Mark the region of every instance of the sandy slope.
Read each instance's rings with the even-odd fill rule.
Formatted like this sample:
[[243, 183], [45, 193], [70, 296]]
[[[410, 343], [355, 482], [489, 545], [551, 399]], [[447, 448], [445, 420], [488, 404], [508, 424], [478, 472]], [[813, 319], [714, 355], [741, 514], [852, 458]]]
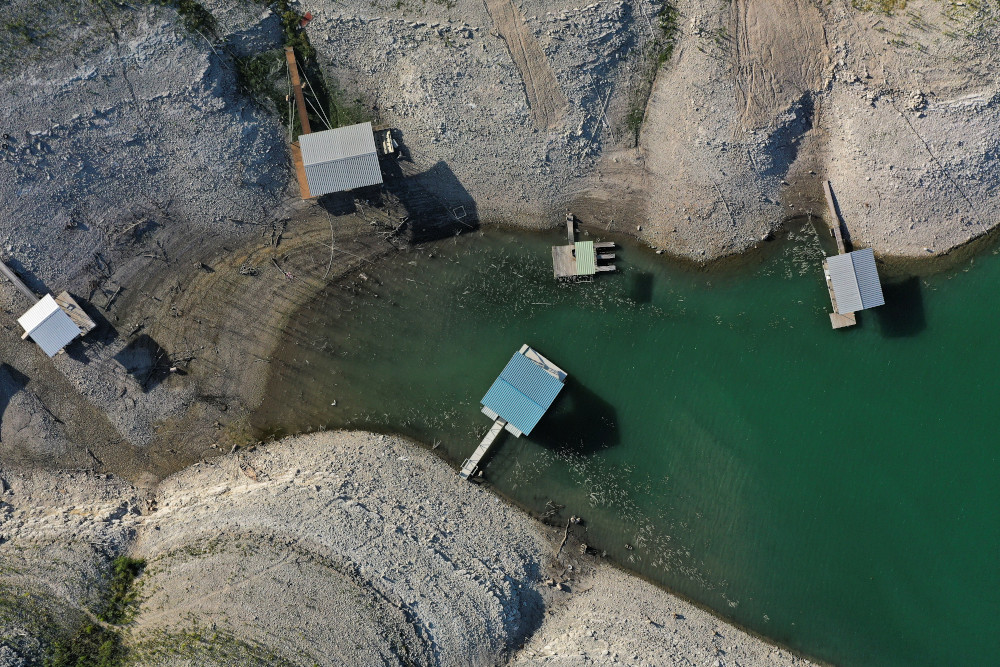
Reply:
[[[556, 555], [563, 532], [537, 523], [484, 489], [460, 480], [453, 470], [430, 452], [400, 439], [354, 431], [297, 437], [189, 468], [165, 480], [144, 500], [127, 484], [86, 474], [5, 473], [4, 522], [0, 531], [0, 567], [19, 574], [3, 577], [9, 600], [22, 591], [34, 593], [33, 604], [64, 624], [72, 624], [96, 606], [108, 558], [124, 551], [146, 560], [140, 608], [127, 640], [137, 664], [246, 664], [251, 655], [289, 664], [358, 665], [396, 664], [443, 665], [534, 664], [702, 664], [783, 665], [809, 664], [730, 626], [690, 604], [580, 552], [573, 540]], [[20, 649], [30, 656], [34, 627], [8, 607], [0, 607], [0, 637], [21, 636]], [[25, 555], [36, 551], [53, 557], [47, 565]]]

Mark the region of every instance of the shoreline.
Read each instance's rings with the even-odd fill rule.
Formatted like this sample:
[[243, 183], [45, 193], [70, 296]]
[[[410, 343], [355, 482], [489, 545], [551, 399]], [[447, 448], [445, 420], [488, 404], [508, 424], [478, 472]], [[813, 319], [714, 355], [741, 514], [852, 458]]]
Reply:
[[[488, 224], [527, 230], [558, 226], [564, 209], [580, 208], [586, 229], [606, 228], [694, 271], [742, 271], [785, 243], [786, 225], [806, 210], [826, 219], [818, 182], [831, 177], [849, 229], [878, 251], [890, 275], [948, 272], [996, 243], [981, 214], [995, 199], [997, 101], [996, 24], [978, 20], [993, 9], [929, 11], [910, 48], [882, 38], [883, 30], [908, 34], [908, 17], [781, 0], [772, 16], [748, 2], [735, 2], [732, 12], [708, 11], [691, 0], [677, 0], [682, 23], [667, 63], [650, 69], [645, 53], [656, 41], [657, 3], [595, 3], [582, 9], [560, 2], [458, 3], [460, 21], [447, 3], [375, 8], [368, 3], [316, 0], [309, 29], [326, 75], [401, 132], [412, 161], [405, 176], [439, 204], [466, 206]], [[97, 330], [54, 360], [44, 359], [11, 322], [0, 330], [3, 424], [23, 424], [0, 443], [4, 463], [38, 469], [13, 497], [39, 497], [42, 508], [66, 506], [56, 493], [82, 482], [92, 492], [70, 510], [35, 516], [23, 504], [7, 503], [26, 523], [8, 528], [12, 545], [0, 544], [0, 558], [51, 534], [93, 537], [68, 546], [45, 542], [44, 552], [78, 566], [55, 596], [41, 562], [24, 561], [14, 583], [42, 596], [66, 620], [93, 604], [108, 554], [128, 551], [154, 492], [168, 480], [222, 460], [245, 489], [239, 462], [255, 440], [247, 420], [263, 399], [270, 360], [290, 316], [319, 293], [385, 253], [414, 251], [387, 233], [410, 208], [398, 197], [382, 209], [349, 197], [304, 204], [297, 199], [281, 122], [241, 87], [234, 62], [284, 45], [280, 20], [271, 10], [205, 1], [226, 50], [184, 29], [174, 12], [155, 7], [80, 8], [82, 19], [51, 9], [45, 30], [30, 31], [33, 8], [20, 0], [0, 11], [29, 41], [16, 60], [0, 55], [0, 66], [18, 73], [0, 87], [9, 108], [0, 160], [0, 203], [20, 214], [0, 224], [7, 259], [35, 292], [70, 290], [99, 323]], [[443, 644], [427, 643], [404, 611], [346, 574], [339, 582], [380, 609], [371, 626], [395, 629], [398, 647], [371, 635], [372, 650], [395, 656], [409, 642], [432, 661]], [[4, 288], [0, 304], [10, 315], [24, 312], [22, 297]], [[652, 92], [643, 107], [633, 108], [632, 91], [648, 77]], [[954, 23], [967, 32], [961, 39], [938, 39]], [[518, 56], [510, 51], [511, 38], [533, 47]], [[782, 47], [784, 34], [803, 35], [792, 49]], [[185, 569], [192, 586], [212, 585]], [[197, 569], [197, 553], [176, 567]], [[309, 555], [323, 573], [325, 552]], [[641, 118], [631, 147], [631, 119]]]
[[[68, 624], [100, 583], [102, 562], [122, 553], [145, 560], [140, 602], [125, 643], [143, 665], [184, 658], [214, 663], [211, 642], [172, 648], [165, 642], [194, 628], [212, 627], [218, 651], [247, 647], [268, 652], [291, 662], [377, 664], [403, 650], [418, 664], [663, 664], [678, 657], [701, 662], [723, 657], [748, 666], [813, 664], [597, 557], [582, 554], [572, 538], [556, 554], [562, 535], [488, 489], [462, 482], [448, 463], [412, 440], [362, 432], [336, 431], [293, 437], [191, 466], [163, 480], [147, 494], [115, 478], [88, 473], [4, 472], [4, 501], [11, 507], [0, 558], [19, 573], [5, 583], [14, 590], [31, 590], [31, 568], [19, 555], [25, 550], [62, 555], [54, 570], [67, 580], [61, 595], [35, 589], [35, 602]], [[331, 613], [350, 615], [351, 637], [369, 637], [371, 641], [348, 641]], [[293, 639], [292, 628], [311, 628], [308, 642]], [[81, 526], [75, 516], [85, 507], [92, 519]]]

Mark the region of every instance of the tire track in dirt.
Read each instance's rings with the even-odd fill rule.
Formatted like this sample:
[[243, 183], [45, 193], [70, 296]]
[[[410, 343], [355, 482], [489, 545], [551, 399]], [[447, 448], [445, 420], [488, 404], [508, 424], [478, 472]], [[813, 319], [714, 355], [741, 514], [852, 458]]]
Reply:
[[824, 68], [828, 60], [828, 47], [822, 15], [808, 0], [737, 0], [732, 4], [731, 21], [735, 35], [733, 54], [738, 103], [741, 109], [741, 124], [745, 127], [762, 127], [771, 125], [776, 116], [807, 91], [819, 89], [822, 85]]
[[535, 124], [541, 130], [552, 129], [561, 124], [566, 112], [567, 100], [540, 46], [528, 29], [522, 12], [509, 0], [483, 0], [501, 38], [505, 41], [511, 56], [522, 77], [528, 104]]

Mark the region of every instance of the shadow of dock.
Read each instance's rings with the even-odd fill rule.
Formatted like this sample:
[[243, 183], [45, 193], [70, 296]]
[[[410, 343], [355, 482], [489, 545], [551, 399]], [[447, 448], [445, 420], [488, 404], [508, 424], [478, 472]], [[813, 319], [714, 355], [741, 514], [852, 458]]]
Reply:
[[921, 283], [919, 278], [913, 277], [899, 282], [883, 284], [884, 305], [872, 310], [878, 322], [881, 334], [888, 338], [911, 337], [919, 334], [926, 329], [927, 324]]
[[568, 450], [578, 454], [589, 455], [620, 444], [617, 412], [613, 406], [572, 376], [568, 376], [565, 388], [548, 414], [544, 416], [531, 435], [531, 439], [541, 445], [554, 450]]

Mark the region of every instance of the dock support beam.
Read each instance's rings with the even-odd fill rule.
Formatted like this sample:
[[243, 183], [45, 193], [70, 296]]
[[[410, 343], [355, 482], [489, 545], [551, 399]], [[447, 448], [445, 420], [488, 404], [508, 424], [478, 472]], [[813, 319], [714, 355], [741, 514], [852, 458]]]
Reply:
[[297, 66], [293, 47], [285, 47], [285, 52], [299, 118], [302, 130], [301, 134], [310, 134], [311, 130], [306, 106], [299, 76], [299, 71]]

